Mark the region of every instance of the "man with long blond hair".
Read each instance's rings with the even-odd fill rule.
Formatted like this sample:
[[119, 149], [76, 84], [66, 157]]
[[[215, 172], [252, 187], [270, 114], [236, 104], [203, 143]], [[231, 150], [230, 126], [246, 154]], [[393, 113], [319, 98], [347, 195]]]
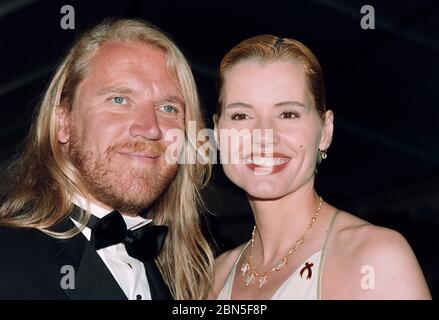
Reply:
[[[203, 125], [195, 82], [189, 66], [181, 52], [163, 32], [143, 21], [124, 19], [103, 22], [81, 36], [58, 67], [43, 98], [22, 154], [11, 168], [10, 173], [14, 183], [0, 205], [0, 299], [204, 299], [211, 285], [213, 255], [200, 227], [199, 206], [201, 202], [199, 191], [210, 175], [211, 166], [175, 161], [197, 153], [199, 143], [184, 133], [188, 122], [195, 122], [199, 130]], [[169, 133], [176, 130], [183, 131], [183, 140], [169, 139]], [[172, 142], [172, 155], [167, 154]]]

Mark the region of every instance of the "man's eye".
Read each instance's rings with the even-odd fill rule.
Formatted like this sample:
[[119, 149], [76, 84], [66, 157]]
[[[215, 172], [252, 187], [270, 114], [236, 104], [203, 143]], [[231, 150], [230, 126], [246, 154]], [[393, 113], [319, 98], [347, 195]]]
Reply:
[[298, 115], [294, 112], [288, 111], [284, 111], [286, 112], [282, 112], [280, 116], [281, 119], [293, 119], [298, 117]]
[[116, 96], [116, 97], [111, 98], [111, 101], [115, 104], [121, 105], [126, 104], [127, 104], [127, 101], [125, 97], [120, 96]]
[[243, 113], [236, 113], [231, 116], [232, 121], [233, 120], [244, 120], [249, 118], [247, 114]]
[[176, 108], [170, 105], [166, 105], [161, 107], [160, 106], [160, 110], [162, 110], [167, 113], [176, 113], [179, 111]]

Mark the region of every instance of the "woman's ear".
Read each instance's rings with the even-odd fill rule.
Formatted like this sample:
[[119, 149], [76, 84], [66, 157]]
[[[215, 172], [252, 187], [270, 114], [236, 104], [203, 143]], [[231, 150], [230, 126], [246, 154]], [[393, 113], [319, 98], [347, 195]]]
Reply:
[[323, 151], [328, 149], [331, 144], [333, 135], [333, 128], [334, 114], [332, 110], [328, 110], [325, 112], [324, 125], [323, 123], [322, 135], [320, 140], [319, 149]]
[[63, 144], [65, 144], [69, 142], [70, 138], [70, 112], [68, 111], [66, 106], [59, 105], [56, 109], [57, 126], [58, 128], [57, 137], [59, 142]]

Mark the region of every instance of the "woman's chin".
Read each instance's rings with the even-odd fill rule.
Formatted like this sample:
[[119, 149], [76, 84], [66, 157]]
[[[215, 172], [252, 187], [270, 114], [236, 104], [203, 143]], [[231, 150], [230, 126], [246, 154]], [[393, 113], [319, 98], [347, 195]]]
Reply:
[[287, 191], [283, 192], [280, 190], [275, 190], [278, 188], [256, 188], [252, 187], [250, 188], [244, 189], [250, 199], [255, 200], [259, 199], [262, 200], [275, 200], [281, 198], [287, 194]]

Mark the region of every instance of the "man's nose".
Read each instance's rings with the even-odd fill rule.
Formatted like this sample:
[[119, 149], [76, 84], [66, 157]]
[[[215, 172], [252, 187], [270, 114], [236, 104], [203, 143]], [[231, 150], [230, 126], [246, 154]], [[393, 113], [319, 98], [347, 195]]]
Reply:
[[158, 140], [162, 138], [162, 132], [160, 128], [155, 109], [152, 105], [138, 110], [132, 114], [133, 118], [130, 127], [130, 132], [131, 136], [136, 137], [140, 137], [149, 140]]

